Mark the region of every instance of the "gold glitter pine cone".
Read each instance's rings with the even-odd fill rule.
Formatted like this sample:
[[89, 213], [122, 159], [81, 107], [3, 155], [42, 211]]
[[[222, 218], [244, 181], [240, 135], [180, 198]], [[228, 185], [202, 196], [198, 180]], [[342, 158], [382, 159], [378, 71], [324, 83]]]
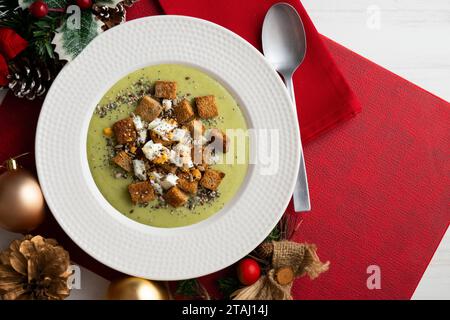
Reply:
[[61, 300], [65, 298], [69, 295], [70, 291], [68, 287], [68, 278], [71, 274], [69, 270], [70, 260], [68, 252], [53, 239], [46, 239], [40, 236], [34, 236], [28, 235], [20, 240], [15, 240], [11, 243], [9, 248], [0, 253], [0, 298], [4, 300]]

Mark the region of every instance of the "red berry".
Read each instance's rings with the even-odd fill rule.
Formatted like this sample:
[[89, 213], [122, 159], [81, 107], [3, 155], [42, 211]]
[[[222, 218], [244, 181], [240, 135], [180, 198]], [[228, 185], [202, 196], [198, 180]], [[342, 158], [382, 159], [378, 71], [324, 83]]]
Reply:
[[92, 7], [92, 0], [76, 0], [76, 4], [81, 8], [79, 9], [88, 9]]
[[254, 283], [259, 279], [261, 271], [259, 264], [254, 260], [250, 258], [246, 258], [242, 260], [238, 263], [237, 269], [238, 277], [241, 283], [245, 285], [250, 285]]
[[41, 18], [45, 17], [48, 13], [49, 9], [48, 10], [48, 6], [44, 1], [40, 0], [37, 0], [30, 5], [29, 10], [32, 15], [37, 18]]

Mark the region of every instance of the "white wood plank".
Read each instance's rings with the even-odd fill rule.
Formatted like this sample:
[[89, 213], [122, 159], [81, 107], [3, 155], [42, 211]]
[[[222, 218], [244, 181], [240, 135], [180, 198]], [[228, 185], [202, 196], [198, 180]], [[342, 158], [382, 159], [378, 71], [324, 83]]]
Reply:
[[380, 5], [389, 10], [402, 10], [406, 11], [423, 10], [450, 10], [450, 2], [447, 0], [301, 0], [302, 4], [308, 9], [308, 12], [317, 10], [322, 11], [330, 10], [339, 11], [347, 11], [364, 9], [372, 5]]
[[413, 299], [418, 300], [425, 300], [431, 299], [435, 300], [446, 299], [446, 300], [450, 299], [450, 277], [449, 273], [450, 267], [450, 227], [446, 233], [439, 247], [435, 253], [429, 266], [426, 271], [413, 296]]
[[308, 11], [318, 30], [329, 37], [345, 46], [444, 99], [450, 102], [450, 1], [444, 0], [350, 0], [304, 0], [302, 2]]

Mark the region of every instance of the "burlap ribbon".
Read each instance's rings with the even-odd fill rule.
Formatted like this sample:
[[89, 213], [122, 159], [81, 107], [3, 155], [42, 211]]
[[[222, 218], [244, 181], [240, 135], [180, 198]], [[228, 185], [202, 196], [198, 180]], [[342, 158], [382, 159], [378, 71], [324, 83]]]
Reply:
[[316, 278], [323, 272], [327, 271], [329, 267], [329, 262], [322, 263], [316, 253], [316, 248], [315, 244], [297, 243], [290, 241], [274, 241], [272, 259], [270, 269], [265, 275], [261, 276], [257, 282], [251, 285], [238, 290], [231, 295], [234, 300], [292, 300], [291, 290], [293, 282], [285, 285], [280, 285], [276, 278], [276, 272], [281, 268], [286, 267], [290, 267], [294, 273], [295, 278], [300, 277], [306, 274], [312, 279]]

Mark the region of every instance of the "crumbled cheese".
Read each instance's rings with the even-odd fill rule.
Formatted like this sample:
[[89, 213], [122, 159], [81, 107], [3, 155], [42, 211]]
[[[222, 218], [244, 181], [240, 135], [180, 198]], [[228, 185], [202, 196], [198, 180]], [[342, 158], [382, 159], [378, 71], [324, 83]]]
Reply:
[[160, 181], [163, 177], [163, 175], [155, 171], [151, 171], [153, 172], [150, 172], [149, 177], [150, 180], [159, 183]]
[[160, 183], [164, 176], [161, 174], [155, 171], [153, 171], [149, 173], [149, 176], [150, 182], [153, 187], [158, 194], [161, 195], [163, 194], [163, 188], [162, 188]]
[[182, 159], [176, 151], [172, 150], [170, 150], [169, 157], [169, 161], [173, 164], [178, 167], [182, 167], [183, 166], [183, 162]]
[[145, 143], [145, 142], [147, 138], [147, 131], [145, 130], [143, 130], [138, 132], [138, 143], [141, 144]]
[[163, 189], [160, 184], [152, 180], [150, 180], [150, 183], [156, 192], [157, 194], [162, 195], [163, 193]]
[[173, 150], [181, 155], [185, 156], [186, 155], [190, 155], [191, 151], [191, 147], [187, 144], [181, 143], [179, 143], [175, 145], [172, 150]]
[[194, 165], [192, 161], [191, 154], [191, 149], [190, 145], [181, 143], [179, 143], [173, 147], [169, 154], [169, 160], [173, 165], [174, 163], [177, 167], [181, 167], [185, 166], [191, 169]]
[[135, 159], [135, 160], [132, 161], [134, 170], [134, 174], [138, 179], [142, 180], [146, 180], [147, 176], [146, 174], [146, 170], [144, 161]]
[[160, 156], [165, 153], [168, 153], [168, 150], [160, 143], [155, 143], [151, 140], [150, 139], [142, 148], [142, 150], [146, 158], [151, 161], [152, 160]]
[[194, 167], [194, 164], [191, 158], [187, 158], [189, 159], [183, 159], [184, 161], [183, 165], [184, 167], [189, 168], [189, 169]]
[[[175, 121], [171, 122], [165, 120], [161, 120], [159, 124], [151, 129], [151, 130], [157, 134], [164, 140], [169, 140], [168, 138], [168, 134], [177, 127], [177, 123]], [[152, 124], [154, 122], [153, 120]]]
[[161, 187], [167, 190], [168, 189], [169, 189], [177, 184], [178, 177], [175, 175], [171, 173], [168, 173], [165, 178], [160, 182]]
[[212, 155], [208, 156], [210, 157], [205, 157], [207, 158], [206, 160], [207, 164], [212, 165], [213, 165], [218, 163], [220, 159], [218, 155], [216, 154]]
[[138, 134], [137, 142], [140, 144], [146, 143], [145, 142], [147, 138], [147, 130], [146, 128], [147, 124], [142, 120], [140, 116], [136, 115], [133, 115], [132, 119], [136, 130]]
[[167, 111], [171, 109], [172, 107], [172, 100], [167, 99], [163, 99], [162, 102], [162, 104], [164, 111]]
[[205, 145], [208, 141], [208, 140], [205, 136], [201, 135], [200, 136], [193, 140], [193, 144], [196, 145], [200, 146]]
[[188, 130], [184, 129], [177, 128], [173, 130], [171, 134], [171, 139], [172, 141], [183, 142], [188, 142], [190, 139], [190, 134]]
[[156, 127], [161, 124], [162, 120], [161, 118], [157, 118], [155, 119], [151, 122], [148, 125], [148, 129], [150, 129], [150, 130]]
[[145, 125], [140, 116], [138, 115], [133, 115], [132, 119], [135, 127], [137, 131], [143, 130], [145, 129]]

